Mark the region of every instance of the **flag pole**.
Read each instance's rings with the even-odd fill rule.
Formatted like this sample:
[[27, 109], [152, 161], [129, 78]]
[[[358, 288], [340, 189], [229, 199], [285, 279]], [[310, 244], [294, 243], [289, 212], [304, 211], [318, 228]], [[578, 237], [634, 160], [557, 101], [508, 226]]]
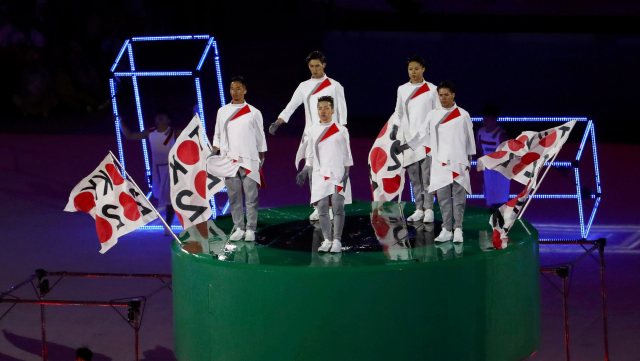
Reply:
[[[560, 152], [558, 151], [549, 162], [549, 164], [546, 168], [545, 171], [539, 181], [536, 182], [536, 187], [532, 190], [530, 195], [527, 197], [529, 198], [523, 207], [523, 208], [519, 214], [518, 213], [517, 219], [525, 229], [531, 236], [531, 234], [526, 227], [521, 219], [522, 216], [542, 183], [548, 172], [551, 167], [551, 163], [553, 163]], [[510, 229], [505, 233], [508, 234], [511, 229]]]
[[139, 193], [146, 201], [148, 205], [158, 217], [164, 226], [178, 243], [178, 245], [182, 243], [178, 237], [173, 232], [170, 227], [158, 211], [144, 195], [144, 194], [135, 182], [133, 178], [127, 173], [118, 160], [110, 150], [109, 153], [124, 173], [124, 174], [131, 182], [136, 189]]

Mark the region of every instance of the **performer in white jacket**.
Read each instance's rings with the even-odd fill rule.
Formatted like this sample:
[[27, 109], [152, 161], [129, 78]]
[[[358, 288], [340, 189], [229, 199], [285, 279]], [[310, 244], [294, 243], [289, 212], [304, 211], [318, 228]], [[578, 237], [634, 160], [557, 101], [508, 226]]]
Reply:
[[[317, 110], [318, 99], [323, 96], [331, 96], [334, 100], [334, 108], [333, 121], [340, 125], [346, 125], [347, 121], [347, 108], [344, 93], [344, 89], [340, 83], [334, 79], [330, 78], [325, 74], [326, 62], [325, 56], [320, 51], [313, 51], [307, 56], [306, 61], [311, 74], [311, 78], [300, 83], [296, 89], [290, 101], [278, 117], [276, 121], [271, 124], [269, 128], [269, 133], [275, 135], [278, 127], [284, 123], [288, 123], [291, 116], [298, 107], [302, 104], [304, 105], [305, 119], [305, 131], [311, 126], [319, 123], [319, 118]], [[311, 215], [309, 220], [318, 220], [318, 212], [316, 208]], [[304, 132], [298, 152], [299, 155], [305, 141]], [[296, 168], [298, 167], [299, 157], [296, 157]]]
[[402, 143], [406, 145], [399, 150], [403, 150], [403, 166], [407, 170], [414, 194], [416, 210], [407, 220], [411, 222], [421, 221], [429, 223], [434, 221], [433, 204], [433, 195], [428, 192], [431, 163], [430, 145], [428, 143], [426, 118], [430, 111], [439, 107], [438, 97], [435, 85], [424, 80], [425, 62], [421, 57], [414, 56], [409, 58], [407, 62], [409, 81], [398, 87], [395, 114], [395, 119], [392, 138], [398, 139]]
[[[320, 226], [323, 234], [324, 240], [318, 249], [319, 252], [328, 252], [336, 253], [342, 251], [341, 237], [345, 219], [344, 204], [350, 204], [352, 200], [349, 178], [349, 170], [353, 163], [349, 142], [349, 135], [346, 127], [336, 123], [332, 118], [334, 105], [332, 96], [323, 96], [318, 99], [317, 106], [320, 122], [306, 129], [306, 136], [308, 140], [305, 152], [308, 165], [299, 172], [296, 178], [297, 185], [302, 185], [307, 177], [311, 180], [311, 198], [310, 203], [317, 206]], [[329, 217], [329, 209], [330, 203], [333, 208], [334, 215], [332, 223]]]
[[[263, 119], [260, 111], [244, 101], [247, 92], [246, 81], [241, 77], [233, 77], [230, 83], [230, 90], [232, 101], [218, 110], [212, 144], [214, 153], [220, 151], [221, 156], [229, 158], [232, 164], [236, 167], [230, 172], [235, 176], [224, 178], [230, 203], [234, 229], [230, 237], [231, 241], [241, 240], [254, 241], [257, 223], [258, 189], [260, 182], [260, 171], [264, 160], [267, 147], [263, 126]], [[246, 208], [246, 224], [243, 209], [243, 197]]]
[[[175, 143], [176, 138], [181, 131], [171, 126], [171, 119], [168, 110], [158, 110], [155, 114], [154, 119], [155, 127], [148, 128], [141, 132], [132, 132], [124, 123], [120, 122], [120, 127], [126, 139], [135, 140], [148, 139], [151, 152], [152, 168], [151, 167], [152, 189], [152, 195], [156, 199], [159, 210], [165, 209], [165, 216], [168, 226], [172, 223], [175, 213], [171, 203], [170, 194], [170, 187], [168, 157], [169, 152]], [[165, 235], [169, 235], [169, 231], [165, 229]]]
[[432, 111], [427, 118], [432, 156], [433, 160], [431, 170], [429, 192], [436, 192], [443, 220], [442, 230], [435, 242], [444, 242], [453, 239], [454, 243], [463, 243], [463, 234], [462, 230], [464, 213], [466, 202], [466, 194], [471, 193], [469, 170], [471, 156], [475, 154], [475, 145], [472, 122], [468, 113], [463, 109], [457, 106], [454, 100], [455, 96], [455, 86], [450, 82], [442, 82], [437, 89], [442, 108]]

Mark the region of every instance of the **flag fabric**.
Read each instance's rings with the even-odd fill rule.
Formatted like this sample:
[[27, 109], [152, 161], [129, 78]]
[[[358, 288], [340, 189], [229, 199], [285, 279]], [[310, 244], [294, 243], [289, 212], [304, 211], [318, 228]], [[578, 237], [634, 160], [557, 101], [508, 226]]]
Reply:
[[488, 154], [478, 159], [478, 170], [490, 169], [503, 174], [506, 178], [515, 180], [524, 185], [528, 184], [532, 178], [542, 166], [547, 161], [558, 153], [568, 138], [571, 131], [577, 121], [573, 120], [562, 125], [540, 132], [526, 131], [521, 133], [517, 138], [508, 140], [500, 144], [497, 148], [495, 152]]
[[521, 211], [535, 190], [539, 186], [537, 178], [545, 162], [549, 161], [557, 155], [568, 138], [576, 122], [573, 120], [556, 127], [540, 132], [526, 131], [521, 133], [517, 138], [508, 140], [500, 144], [496, 151], [478, 159], [478, 171], [489, 169], [502, 173], [506, 178], [515, 180], [524, 185], [524, 189], [515, 197], [494, 211], [490, 218], [489, 222], [493, 229], [492, 241], [495, 249], [502, 249], [506, 247], [508, 242], [507, 234], [515, 222], [521, 215]]
[[95, 219], [96, 225], [96, 230], [101, 247], [99, 252], [103, 254], [116, 244], [120, 236], [124, 235], [157, 218], [157, 214], [153, 210], [147, 199], [137, 191], [133, 184], [122, 176], [114, 161], [113, 157], [110, 153], [92, 173], [75, 186], [71, 192], [69, 199], [63, 211], [72, 212], [82, 212], [87, 213]]
[[375, 236], [382, 247], [385, 254], [391, 261], [407, 260], [411, 259], [411, 248], [409, 244], [408, 232], [405, 220], [401, 212], [401, 207], [404, 207], [404, 203], [386, 203], [373, 201], [371, 205], [371, 211], [370, 215], [371, 223]]
[[372, 191], [373, 201], [389, 201], [397, 197], [399, 198], [404, 187], [404, 169], [402, 166], [402, 154], [397, 155], [392, 152], [392, 145], [401, 141], [396, 139], [391, 139], [391, 131], [394, 114], [383, 127], [377, 137], [368, 156], [368, 162], [370, 170], [370, 182]]
[[170, 188], [171, 202], [180, 222], [185, 229], [199, 223], [208, 221], [213, 215], [209, 201], [213, 195], [224, 188], [223, 179], [207, 172], [206, 168], [207, 158], [212, 152], [211, 145], [203, 135], [202, 124], [198, 115], [196, 114], [178, 137], [174, 145], [169, 152], [168, 161], [170, 169]]

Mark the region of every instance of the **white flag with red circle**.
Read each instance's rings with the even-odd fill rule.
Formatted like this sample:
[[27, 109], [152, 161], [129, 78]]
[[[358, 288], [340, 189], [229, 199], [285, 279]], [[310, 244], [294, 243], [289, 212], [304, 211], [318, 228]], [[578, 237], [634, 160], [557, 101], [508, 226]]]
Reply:
[[507, 179], [512, 179], [524, 185], [528, 185], [532, 178], [543, 165], [547, 161], [555, 156], [560, 150], [568, 138], [577, 120], [573, 120], [558, 126], [541, 132], [527, 131], [522, 132], [517, 138], [508, 140], [500, 144], [494, 152], [478, 158], [478, 170], [490, 169], [498, 172], [504, 175]]
[[508, 241], [508, 233], [518, 218], [522, 216], [522, 211], [527, 202], [530, 201], [530, 195], [539, 187], [538, 176], [545, 162], [552, 160], [559, 153], [576, 123], [575, 119], [557, 127], [551, 128], [541, 132], [527, 131], [522, 132], [517, 138], [508, 140], [500, 144], [496, 151], [478, 159], [478, 170], [491, 169], [502, 174], [507, 178], [515, 180], [525, 185], [524, 189], [514, 198], [504, 204], [490, 216], [489, 222], [493, 229], [492, 243], [496, 249], [503, 249], [507, 247]]
[[168, 157], [170, 176], [170, 188], [171, 202], [180, 222], [185, 229], [199, 223], [208, 221], [213, 216], [209, 200], [213, 195], [224, 188], [223, 179], [207, 172], [206, 167], [207, 159], [212, 153], [211, 145], [203, 135], [202, 124], [198, 115], [196, 114], [178, 137], [170, 151]]
[[385, 202], [393, 199], [399, 197], [404, 187], [404, 169], [402, 166], [402, 154], [396, 155], [391, 150], [393, 144], [401, 141], [396, 139], [391, 139], [391, 130], [393, 122], [393, 115], [383, 127], [374, 142], [368, 157], [368, 162], [370, 170], [370, 182], [372, 191], [373, 201], [378, 201]]
[[75, 186], [71, 192], [69, 199], [64, 211], [71, 212], [82, 212], [87, 213], [95, 219], [97, 235], [101, 245], [100, 253], [104, 253], [117, 243], [118, 238], [148, 223], [157, 218], [148, 201], [143, 195], [136, 191], [136, 187], [122, 176], [110, 153], [92, 173]]

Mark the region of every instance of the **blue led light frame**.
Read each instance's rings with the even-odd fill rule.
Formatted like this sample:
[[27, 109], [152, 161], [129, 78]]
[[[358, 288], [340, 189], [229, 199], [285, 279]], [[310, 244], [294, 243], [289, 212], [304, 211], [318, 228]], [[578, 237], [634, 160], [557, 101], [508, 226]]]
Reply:
[[[577, 203], [579, 221], [580, 225], [580, 238], [586, 239], [588, 236], [600, 203], [601, 202], [602, 192], [597, 151], [597, 145], [595, 135], [595, 127], [593, 121], [585, 117], [499, 117], [497, 121], [505, 123], [533, 123], [537, 122], [558, 123], [565, 123], [572, 120], [576, 120], [577, 124], [586, 123], [586, 127], [582, 137], [581, 142], [575, 157], [574, 161], [555, 161], [550, 164], [546, 161], [545, 166], [568, 169], [573, 168], [576, 185], [576, 193], [564, 194], [536, 194], [531, 198], [536, 199], [575, 199]], [[595, 199], [595, 204], [585, 224], [585, 217], [583, 201], [581, 193], [581, 180], [579, 172], [579, 166], [587, 141], [590, 141], [592, 147], [596, 193], [589, 195], [589, 198]], [[468, 194], [466, 199], [485, 199], [484, 194]], [[482, 117], [471, 117], [473, 123], [482, 122]], [[411, 201], [415, 202], [411, 184], [409, 182]], [[510, 193], [509, 197], [513, 198], [518, 195]], [[476, 166], [477, 162], [471, 161], [472, 166]]]
[[[205, 62], [210, 54], [213, 59], [221, 106], [226, 104], [221, 72], [219, 51], [214, 37], [209, 35], [173, 35], [167, 36], [134, 37], [125, 40], [110, 70], [111, 74], [109, 82], [119, 159], [124, 170], [126, 164], [119, 121], [120, 117], [117, 99], [117, 78], [131, 78], [138, 120], [139, 130], [144, 132], [143, 111], [138, 84], [138, 77], [184, 77], [193, 78], [197, 100], [198, 111], [202, 124], [203, 137], [206, 136], [206, 125], [200, 75]], [[165, 42], [168, 41], [193, 41], [204, 43], [204, 49], [193, 70], [145, 71], [137, 70], [134, 55], [134, 43], [143, 42]], [[145, 168], [147, 186], [151, 189], [151, 173], [148, 147], [146, 139], [142, 139], [141, 144]], [[219, 210], [216, 204], [215, 195], [210, 201], [214, 219], [220, 214], [227, 213], [229, 206], [228, 200]], [[126, 53], [129, 61], [129, 71], [116, 71]], [[144, 229], [155, 229], [161, 226], [141, 226]], [[227, 192], [225, 187], [222, 192]]]

